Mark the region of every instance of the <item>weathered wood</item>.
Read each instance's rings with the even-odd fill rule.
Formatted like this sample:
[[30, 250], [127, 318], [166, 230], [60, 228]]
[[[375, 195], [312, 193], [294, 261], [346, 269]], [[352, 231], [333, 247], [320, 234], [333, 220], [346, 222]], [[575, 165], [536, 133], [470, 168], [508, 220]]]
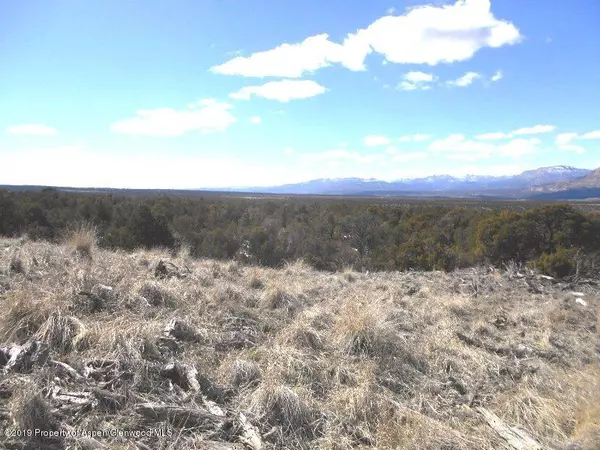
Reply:
[[68, 375], [77, 381], [85, 381], [85, 377], [80, 374], [72, 367], [66, 363], [54, 360], [48, 360], [49, 364], [57, 368], [61, 372]]
[[197, 393], [200, 389], [200, 384], [198, 380], [198, 371], [193, 365], [178, 363], [180, 362], [174, 362], [166, 365], [161, 371], [161, 376], [169, 379], [185, 390], [191, 390]]
[[169, 421], [173, 426], [191, 428], [197, 428], [208, 431], [217, 429], [223, 425], [228, 419], [226, 417], [213, 414], [203, 409], [170, 405], [165, 405], [154, 403], [145, 403], [134, 406], [135, 411], [149, 420], [156, 421]]
[[459, 339], [465, 343], [472, 346], [486, 350], [490, 352], [505, 356], [511, 354], [511, 349], [506, 347], [499, 347], [491, 345], [475, 337], [468, 336], [460, 331], [456, 333], [456, 334]]
[[92, 393], [98, 401], [100, 406], [104, 408], [112, 411], [116, 411], [125, 407], [127, 401], [127, 397], [123, 395], [112, 392], [102, 389], [96, 388], [92, 388], [91, 391]]
[[491, 428], [509, 444], [513, 448], [516, 450], [542, 450], [542, 446], [524, 431], [514, 427], [511, 427], [506, 424], [496, 415], [483, 407], [477, 407], [476, 411], [480, 413]]
[[8, 348], [4, 348], [0, 349], [0, 362], [5, 362], [3, 370], [5, 374], [11, 371], [20, 372], [26, 372], [35, 366], [42, 366], [48, 361], [50, 349], [48, 345], [38, 340], [33, 340], [21, 345], [13, 345]]
[[238, 413], [235, 419], [235, 423], [238, 428], [238, 440], [247, 447], [253, 450], [261, 450], [263, 446], [262, 440], [259, 433], [257, 428], [249, 422], [243, 413]]
[[210, 441], [201, 441], [200, 444], [202, 450], [242, 450], [244, 447], [240, 444], [235, 444], [226, 442]]

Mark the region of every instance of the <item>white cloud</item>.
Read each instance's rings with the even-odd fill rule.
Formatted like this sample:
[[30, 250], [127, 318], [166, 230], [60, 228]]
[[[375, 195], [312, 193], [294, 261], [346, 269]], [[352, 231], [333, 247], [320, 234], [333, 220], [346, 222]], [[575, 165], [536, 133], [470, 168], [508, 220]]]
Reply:
[[600, 139], [600, 130], [596, 130], [596, 131], [589, 132], [582, 135], [581, 138], [582, 139]]
[[423, 82], [430, 82], [434, 80], [434, 76], [431, 74], [418, 71], [412, 71], [414, 72], [409, 72], [403, 77], [408, 81], [416, 83]]
[[495, 133], [488, 133], [482, 134], [475, 136], [477, 139], [484, 140], [496, 140], [507, 139], [512, 137], [511, 133], [493, 132]]
[[16, 135], [41, 136], [47, 136], [56, 135], [60, 133], [54, 128], [46, 125], [40, 124], [24, 124], [20, 125], [9, 126], [6, 130], [6, 133]]
[[407, 135], [399, 137], [398, 140], [400, 142], [422, 142], [430, 140], [432, 138], [428, 135], [422, 134], [416, 134], [412, 135]]
[[482, 48], [495, 48], [518, 43], [521, 39], [520, 32], [512, 23], [498, 19], [492, 14], [490, 0], [458, 0], [452, 5], [434, 6], [430, 5], [413, 8], [398, 16], [386, 15], [353, 34], [349, 34], [342, 43], [332, 42], [327, 34], [321, 34], [310, 37], [297, 44], [284, 43], [272, 49], [255, 53], [247, 57], [237, 57], [210, 69], [213, 73], [254, 77], [275, 77], [298, 78], [307, 72], [312, 72], [336, 63], [354, 71], [365, 70], [364, 61], [367, 55], [373, 51], [382, 55], [385, 61], [406, 64], [427, 64], [432, 66], [442, 63], [451, 63], [470, 59]]
[[500, 81], [503, 77], [503, 75], [502, 71], [498, 71], [491, 77], [491, 81], [494, 82]]
[[284, 149], [284, 153], [290, 155], [290, 154], [294, 154], [295, 153], [295, 149], [291, 147], [287, 147], [285, 148]]
[[298, 78], [307, 72], [313, 72], [321, 68], [329, 66], [333, 63], [339, 63], [348, 69], [356, 71], [364, 70], [363, 62], [366, 56], [371, 50], [368, 44], [354, 35], [348, 35], [343, 44], [333, 43], [327, 34], [320, 34], [308, 38], [300, 43], [294, 44], [285, 43], [270, 50], [255, 53], [247, 57], [237, 57], [211, 69], [213, 73], [229, 75], [239, 75], [249, 77], [275, 77]]
[[457, 134], [453, 134], [444, 139], [433, 141], [428, 148], [434, 152], [446, 154], [452, 159], [471, 161], [488, 158], [494, 156], [499, 156], [515, 158], [520, 158], [525, 155], [533, 153], [538, 149], [541, 144], [540, 140], [535, 138], [529, 139], [514, 139], [506, 143], [498, 144], [476, 141], [468, 139], [463, 135]]
[[555, 139], [555, 143], [560, 150], [573, 152], [576, 153], [581, 154], [585, 153], [586, 149], [576, 144], [572, 141], [579, 140], [585, 140], [600, 139], [600, 130], [596, 130], [582, 134], [574, 133], [562, 133], [557, 135]]
[[448, 81], [447, 84], [454, 86], [462, 87], [466, 87], [470, 85], [477, 79], [481, 79], [482, 75], [476, 72], [467, 72], [466, 74], [453, 81]]
[[500, 132], [487, 133], [474, 136], [476, 139], [483, 140], [496, 140], [509, 139], [518, 136], [537, 134], [548, 133], [553, 131], [557, 128], [553, 125], [536, 125], [534, 126], [521, 128], [508, 133]]
[[527, 127], [516, 130], [512, 133], [515, 135], [526, 135], [535, 134], [548, 133], [553, 131], [557, 128], [553, 125], [537, 125], [532, 127]]
[[257, 125], [262, 123], [262, 118], [258, 116], [254, 116], [250, 118], [250, 123], [254, 125]]
[[295, 99], [303, 99], [313, 97], [324, 93], [327, 89], [316, 82], [309, 80], [284, 80], [268, 82], [260, 86], [250, 86], [244, 87], [238, 91], [229, 95], [229, 98], [249, 100], [254, 95], [268, 99], [283, 102], [288, 102]]
[[406, 73], [403, 77], [403, 81], [398, 84], [397, 89], [410, 91], [413, 90], [427, 90], [431, 88], [430, 84], [435, 80], [435, 75], [418, 71], [414, 71]]
[[585, 153], [585, 149], [580, 146], [573, 144], [573, 140], [578, 138], [578, 133], [561, 133], [556, 136], [555, 141], [558, 148], [563, 151], [567, 151], [576, 153], [581, 154]]
[[365, 145], [371, 147], [389, 145], [392, 141], [388, 137], [377, 135], [369, 135], [365, 137], [363, 141]]
[[111, 125], [111, 130], [118, 133], [133, 135], [164, 136], [180, 136], [188, 132], [197, 131], [204, 133], [218, 132], [223, 131], [238, 120], [228, 111], [233, 107], [229, 104], [211, 99], [205, 99], [189, 106], [187, 110], [177, 110], [170, 108], [161, 108], [149, 110], [139, 110], [136, 117], [122, 120]]

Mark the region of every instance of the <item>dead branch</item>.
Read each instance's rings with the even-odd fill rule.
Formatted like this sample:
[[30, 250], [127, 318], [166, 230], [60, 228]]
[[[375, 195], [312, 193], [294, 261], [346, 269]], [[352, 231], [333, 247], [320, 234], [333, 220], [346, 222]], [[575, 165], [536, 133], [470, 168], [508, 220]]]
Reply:
[[516, 450], [542, 450], [542, 446], [524, 431], [517, 428], [511, 427], [505, 424], [500, 418], [490, 411], [482, 407], [477, 407], [476, 411], [480, 413], [491, 428], [507, 442], [510, 446]]

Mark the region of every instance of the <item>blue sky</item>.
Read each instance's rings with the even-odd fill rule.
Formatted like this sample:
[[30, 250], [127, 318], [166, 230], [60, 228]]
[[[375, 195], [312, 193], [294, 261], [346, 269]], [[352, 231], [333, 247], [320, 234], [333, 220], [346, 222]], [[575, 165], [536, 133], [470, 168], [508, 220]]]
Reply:
[[548, 165], [565, 164], [588, 168], [600, 167], [600, 26], [600, 1], [549, 2], [542, 0], [379, 1], [305, 0], [300, 2], [265, 0], [105, 0], [96, 2], [75, 0], [3, 0], [0, 11], [0, 184], [183, 188], [281, 184], [317, 178], [354, 176], [389, 180], [435, 174], [505, 174]]

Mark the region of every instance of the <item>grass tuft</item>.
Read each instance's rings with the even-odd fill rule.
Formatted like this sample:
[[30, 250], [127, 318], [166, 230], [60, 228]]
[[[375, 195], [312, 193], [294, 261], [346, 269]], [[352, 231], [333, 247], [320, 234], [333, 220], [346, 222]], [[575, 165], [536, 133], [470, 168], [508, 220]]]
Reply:
[[67, 243], [74, 251], [78, 255], [91, 260], [97, 244], [97, 231], [95, 226], [87, 224], [81, 224], [78, 229], [72, 232], [68, 239]]

